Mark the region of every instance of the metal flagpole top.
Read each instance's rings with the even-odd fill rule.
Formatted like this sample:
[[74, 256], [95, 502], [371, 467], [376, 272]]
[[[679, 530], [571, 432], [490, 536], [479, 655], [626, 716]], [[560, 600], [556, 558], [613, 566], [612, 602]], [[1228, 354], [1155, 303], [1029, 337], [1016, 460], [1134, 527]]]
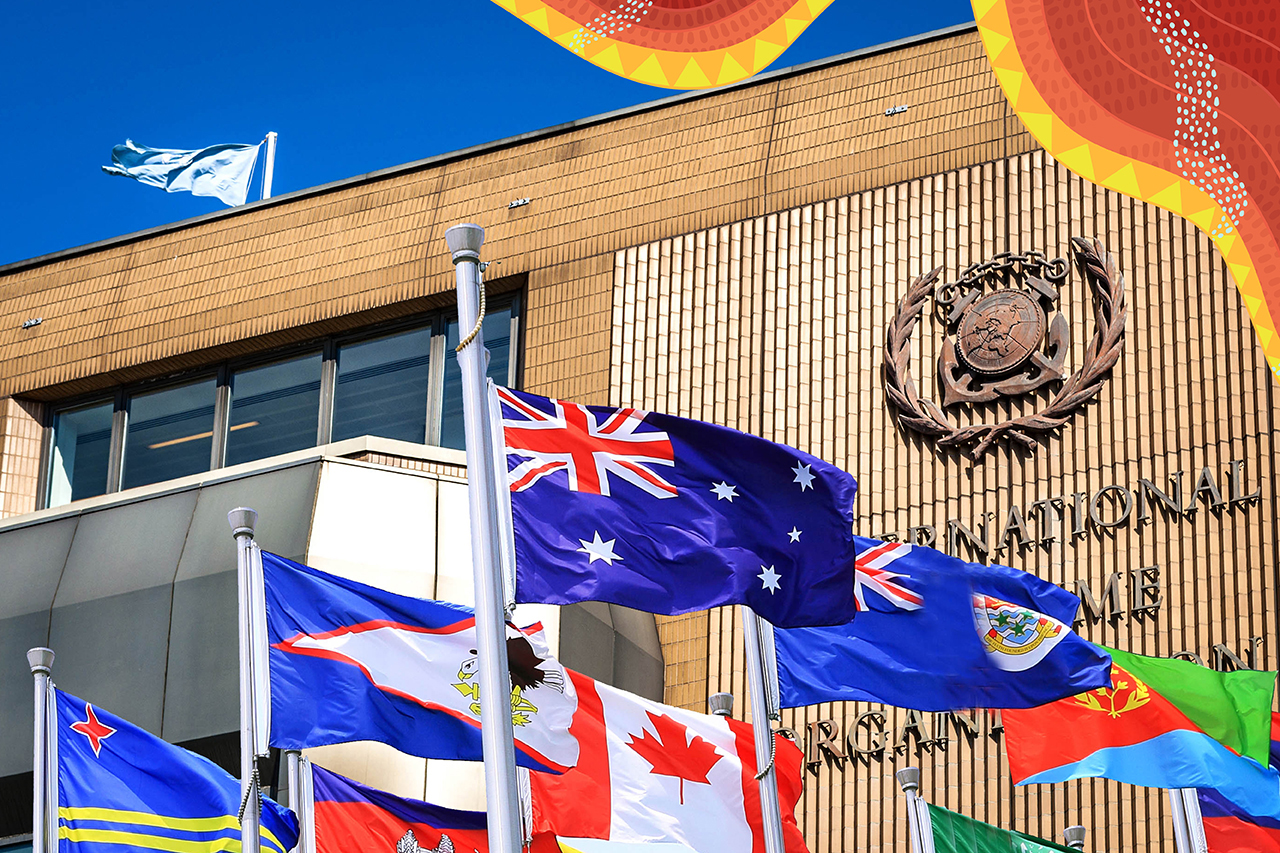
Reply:
[[920, 770], [916, 767], [908, 767], [898, 771], [895, 775], [900, 786], [904, 792], [913, 792], [918, 790], [920, 785]]
[[1085, 845], [1086, 827], [1079, 825], [1068, 827], [1062, 832], [1067, 846], [1073, 849], [1083, 850]]
[[38, 647], [30, 649], [26, 654], [32, 674], [42, 673], [47, 674], [51, 672], [51, 668], [55, 658], [55, 653], [51, 649], [43, 647]]
[[228, 521], [232, 530], [233, 537], [238, 537], [242, 535], [253, 537], [258, 515], [255, 510], [245, 507], [238, 507], [228, 512]]
[[452, 253], [452, 260], [455, 265], [464, 260], [479, 260], [479, 251], [484, 241], [485, 232], [481, 226], [469, 223], [454, 225], [446, 230], [445, 237], [448, 247]]
[[718, 692], [710, 696], [708, 700], [710, 711], [713, 715], [728, 717], [732, 715], [734, 700], [733, 694], [725, 692]]

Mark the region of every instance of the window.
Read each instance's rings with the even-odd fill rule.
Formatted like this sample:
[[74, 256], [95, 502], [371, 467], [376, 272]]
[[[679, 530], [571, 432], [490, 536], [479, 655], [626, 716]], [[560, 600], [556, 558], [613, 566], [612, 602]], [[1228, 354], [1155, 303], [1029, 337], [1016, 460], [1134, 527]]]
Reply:
[[212, 377], [202, 381], [134, 395], [129, 404], [121, 488], [126, 489], [209, 470], [211, 458], [216, 380]]
[[[71, 501], [261, 459], [322, 444], [367, 435], [460, 448], [464, 445], [460, 373], [455, 352], [460, 333], [456, 316], [437, 314], [367, 333], [323, 340], [262, 360], [209, 366], [195, 377], [167, 384], [120, 388], [111, 400], [78, 401], [54, 410], [47, 431], [44, 507], [60, 506]], [[500, 384], [514, 385], [519, 304], [514, 297], [492, 299], [484, 323], [484, 339], [490, 354], [488, 375]]]
[[338, 350], [332, 440], [336, 441], [367, 434], [419, 443], [426, 442], [430, 380], [429, 374], [431, 331], [429, 327], [343, 345]]
[[[445, 350], [444, 384], [440, 439], [439, 445], [460, 449], [464, 447], [464, 432], [461, 380], [461, 372], [458, 364], [456, 348], [460, 338], [457, 319], [453, 319], [448, 322]], [[496, 384], [512, 385], [510, 356], [512, 332], [514, 326], [511, 306], [487, 312], [483, 324], [483, 338], [490, 357], [487, 374]]]
[[54, 418], [54, 434], [47, 500], [50, 507], [106, 493], [108, 485], [108, 472], [114, 403], [107, 401], [58, 412]]
[[233, 372], [230, 386], [230, 414], [226, 442], [225, 465], [234, 465], [314, 446], [317, 442], [322, 368], [322, 353], [316, 352], [298, 358]]

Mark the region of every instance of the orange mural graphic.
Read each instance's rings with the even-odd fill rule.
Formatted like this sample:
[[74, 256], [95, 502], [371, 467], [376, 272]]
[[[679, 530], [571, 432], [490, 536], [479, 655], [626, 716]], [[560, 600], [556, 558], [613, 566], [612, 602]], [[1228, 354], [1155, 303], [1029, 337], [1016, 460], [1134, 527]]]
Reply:
[[700, 89], [729, 84], [748, 78], [770, 65], [833, 0], [492, 0], [494, 2], [568, 50], [607, 71], [644, 84], [676, 89]]
[[1185, 217], [1209, 235], [1219, 249], [1251, 315], [1257, 336], [1273, 373], [1280, 374], [1280, 341], [1274, 319], [1280, 303], [1280, 7], [1276, 0], [971, 0], [984, 46], [1014, 112], [1049, 153], [1076, 175]]

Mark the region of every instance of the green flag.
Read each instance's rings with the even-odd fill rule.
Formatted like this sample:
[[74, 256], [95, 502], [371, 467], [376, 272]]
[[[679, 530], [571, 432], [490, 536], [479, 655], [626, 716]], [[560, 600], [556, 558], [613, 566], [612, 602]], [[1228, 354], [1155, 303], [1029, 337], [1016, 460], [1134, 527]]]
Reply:
[[1042, 839], [1003, 829], [972, 819], [940, 807], [928, 804], [935, 853], [1050, 853], [1054, 851], [1064, 851], [1072, 853], [1070, 849]]
[[1247, 670], [1225, 673], [1194, 665], [1182, 660], [1149, 657], [1102, 647], [1111, 654], [1114, 663], [1133, 675], [1169, 701], [1205, 733], [1239, 754], [1252, 758], [1264, 767], [1268, 764], [1271, 739], [1271, 711], [1276, 680], [1276, 672]]

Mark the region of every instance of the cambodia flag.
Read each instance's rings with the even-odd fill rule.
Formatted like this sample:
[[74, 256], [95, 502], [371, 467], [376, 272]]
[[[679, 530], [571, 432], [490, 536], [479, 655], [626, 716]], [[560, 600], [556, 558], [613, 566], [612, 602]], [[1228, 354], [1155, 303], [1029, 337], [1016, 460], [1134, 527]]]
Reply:
[[514, 536], [517, 601], [564, 605], [588, 600], [609, 602], [655, 613], [674, 615], [729, 604], [744, 604], [778, 627], [837, 625], [853, 620], [856, 610], [852, 503], [857, 485], [850, 475], [807, 453], [729, 428], [703, 422], [627, 408], [588, 406], [498, 388]]
[[[1198, 797], [1209, 853], [1280, 853], [1280, 819], [1250, 814], [1215, 790], [1198, 789]], [[1270, 759], [1274, 785], [1280, 783], [1280, 763], [1280, 714], [1273, 714]]]
[[436, 853], [487, 851], [487, 826], [485, 813], [450, 809], [415, 800], [402, 798], [360, 784], [312, 763], [316, 853]]
[[[699, 853], [764, 853], [764, 844], [752, 726], [741, 722], [662, 705], [571, 672], [580, 699], [572, 730], [581, 745], [581, 757], [576, 768], [558, 777], [537, 772], [531, 774], [535, 832], [553, 832], [566, 850], [598, 850], [585, 838], [617, 844], [675, 844]], [[801, 793], [801, 752], [791, 741], [775, 734], [777, 775], [786, 853], [807, 853], [803, 837], [793, 813]]]
[[1153, 658], [1108, 649], [1113, 657], [1112, 685], [1036, 708], [1003, 712], [1007, 755], [1015, 784], [1050, 783], [1095, 776], [1147, 787], [1212, 789], [1248, 814], [1280, 819], [1280, 785], [1275, 772], [1260, 762], [1268, 759], [1275, 672], [1240, 671], [1222, 674], [1186, 661]]

